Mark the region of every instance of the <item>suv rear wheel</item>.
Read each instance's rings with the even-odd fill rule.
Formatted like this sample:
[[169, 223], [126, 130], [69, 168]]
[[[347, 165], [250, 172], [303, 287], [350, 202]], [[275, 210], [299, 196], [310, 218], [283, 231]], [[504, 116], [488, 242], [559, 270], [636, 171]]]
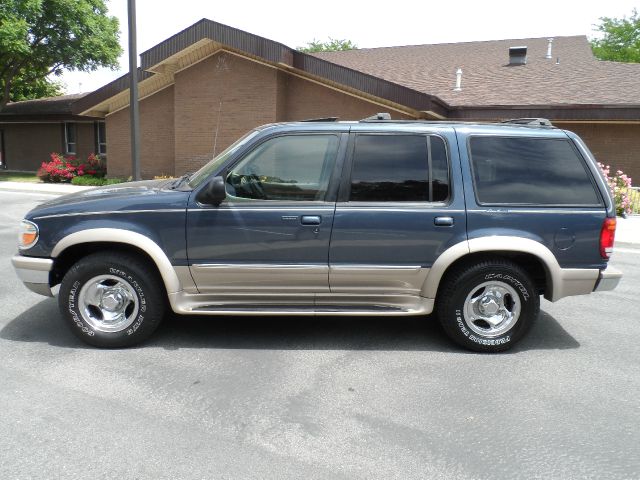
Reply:
[[148, 265], [132, 255], [121, 253], [104, 254], [96, 253], [83, 258], [71, 267], [62, 280], [59, 296], [59, 308], [74, 334], [87, 343], [100, 347], [127, 347], [141, 342], [149, 337], [156, 329], [164, 316], [165, 309], [164, 290], [155, 272], [150, 270]]
[[523, 336], [537, 317], [539, 312], [539, 297], [529, 276], [520, 266], [506, 260], [496, 259], [477, 263], [470, 266], [458, 267], [447, 275], [443, 285], [438, 294], [437, 315], [447, 335], [457, 343], [471, 350], [482, 352], [496, 352], [509, 349]]

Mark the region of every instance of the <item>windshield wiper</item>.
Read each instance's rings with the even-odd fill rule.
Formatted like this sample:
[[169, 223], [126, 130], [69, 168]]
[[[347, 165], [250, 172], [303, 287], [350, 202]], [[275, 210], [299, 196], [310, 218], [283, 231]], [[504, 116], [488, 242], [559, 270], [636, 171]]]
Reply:
[[191, 177], [192, 173], [193, 172], [190, 172], [183, 175], [179, 178], [175, 180], [172, 184], [170, 188], [172, 189], [176, 189], [180, 186]]

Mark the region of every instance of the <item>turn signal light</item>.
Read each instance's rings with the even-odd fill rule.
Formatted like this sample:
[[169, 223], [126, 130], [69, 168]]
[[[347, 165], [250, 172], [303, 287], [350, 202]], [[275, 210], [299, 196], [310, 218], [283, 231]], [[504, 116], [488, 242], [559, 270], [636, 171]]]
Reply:
[[616, 224], [616, 218], [606, 218], [603, 223], [601, 230], [600, 237], [600, 253], [602, 258], [608, 259], [611, 255], [613, 251], [614, 240], [615, 236]]
[[23, 220], [20, 225], [19, 240], [18, 238], [19, 248], [24, 249], [30, 248], [35, 245], [37, 241], [39, 236], [38, 227], [33, 223], [26, 220]]

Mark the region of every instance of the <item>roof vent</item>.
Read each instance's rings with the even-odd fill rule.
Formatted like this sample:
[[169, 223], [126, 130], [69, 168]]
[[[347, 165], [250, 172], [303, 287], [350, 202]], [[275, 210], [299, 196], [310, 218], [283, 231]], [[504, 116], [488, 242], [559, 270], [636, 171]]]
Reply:
[[553, 38], [548, 38], [547, 54], [546, 54], [545, 58], [548, 59], [552, 59], [552, 52]]
[[462, 89], [461, 84], [462, 80], [462, 76], [463, 72], [461, 68], [458, 68], [456, 72], [456, 84], [454, 90], [455, 91], [461, 91]]
[[527, 46], [519, 46], [515, 47], [509, 47], [509, 65], [522, 65], [526, 64], [527, 54]]

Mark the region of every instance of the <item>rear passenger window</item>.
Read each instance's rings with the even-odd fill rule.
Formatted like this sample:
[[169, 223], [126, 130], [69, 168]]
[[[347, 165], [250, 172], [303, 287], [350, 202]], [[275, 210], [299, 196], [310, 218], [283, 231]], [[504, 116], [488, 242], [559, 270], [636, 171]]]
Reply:
[[597, 193], [584, 163], [569, 140], [542, 138], [488, 137], [472, 137], [470, 141], [471, 160], [477, 199], [482, 204], [523, 204], [546, 205], [600, 205], [601, 201]]
[[360, 134], [356, 136], [351, 179], [350, 201], [387, 202], [443, 202], [449, 197], [449, 180], [446, 148], [442, 139], [434, 136], [418, 135], [374, 135]]

